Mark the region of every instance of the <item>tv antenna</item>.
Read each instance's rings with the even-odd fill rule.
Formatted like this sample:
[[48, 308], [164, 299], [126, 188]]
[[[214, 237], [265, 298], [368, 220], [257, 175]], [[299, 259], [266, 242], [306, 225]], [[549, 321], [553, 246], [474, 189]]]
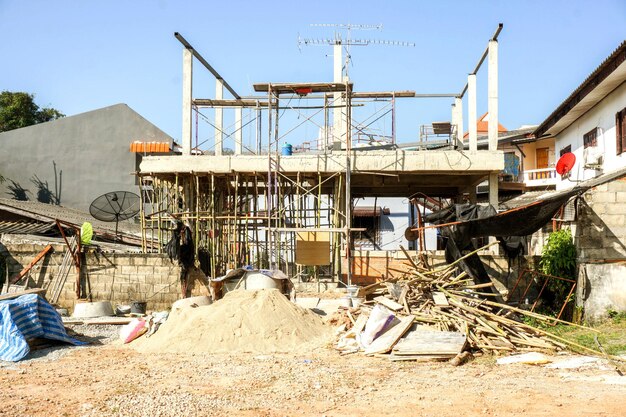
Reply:
[[139, 213], [140, 209], [140, 197], [134, 193], [126, 191], [115, 191], [106, 193], [95, 199], [91, 204], [89, 210], [91, 215], [98, 220], [106, 222], [111, 222], [116, 221], [115, 234], [116, 240], [118, 233], [118, 224], [120, 220], [130, 219]]
[[[410, 42], [375, 39], [356, 39], [352, 38], [352, 30], [382, 30], [383, 26], [382, 24], [373, 25], [369, 24], [343, 24], [319, 23], [310, 25], [311, 27], [334, 28], [335, 32], [333, 38], [302, 38], [298, 35], [298, 47], [305, 46], [325, 46], [330, 45], [334, 47], [334, 82], [343, 82], [349, 80], [348, 68], [352, 61], [352, 57], [350, 51], [352, 46], [361, 46], [376, 45], [391, 46], [414, 47], [416, 43]], [[343, 52], [345, 49], [345, 63], [343, 59]], [[342, 37], [342, 31], [346, 33]]]

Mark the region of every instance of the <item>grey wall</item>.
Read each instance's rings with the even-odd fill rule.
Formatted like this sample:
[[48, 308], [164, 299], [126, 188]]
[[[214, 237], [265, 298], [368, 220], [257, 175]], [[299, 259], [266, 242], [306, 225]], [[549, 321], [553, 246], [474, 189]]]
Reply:
[[[29, 190], [28, 197], [36, 202], [38, 187], [30, 180], [36, 175], [42, 182], [47, 182], [50, 190], [59, 194], [61, 205], [87, 211], [91, 202], [97, 197], [107, 192], [120, 190], [138, 193], [138, 187], [135, 182], [136, 154], [130, 152], [130, 143], [136, 140], [147, 141], [172, 141], [171, 137], [149, 122], [125, 104], [119, 104], [45, 123], [11, 131], [0, 133], [0, 173], [6, 178], [17, 182], [25, 189]], [[12, 198], [7, 187], [12, 184], [8, 181], [0, 185], [0, 197]]]
[[585, 193], [578, 206], [578, 217], [575, 229], [575, 241], [578, 252], [579, 270], [577, 290], [577, 304], [584, 306], [585, 316], [588, 320], [603, 319], [609, 310], [626, 311], [626, 175], [607, 183], [594, 187]]

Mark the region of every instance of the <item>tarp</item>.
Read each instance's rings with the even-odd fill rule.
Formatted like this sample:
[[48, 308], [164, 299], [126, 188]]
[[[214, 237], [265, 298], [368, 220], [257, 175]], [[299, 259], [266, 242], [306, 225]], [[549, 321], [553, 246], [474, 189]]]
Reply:
[[[589, 187], [577, 187], [571, 190], [560, 192], [548, 197], [523, 206], [496, 214], [494, 207], [465, 204], [460, 204], [451, 206], [434, 213], [424, 216], [424, 222], [438, 224], [458, 223], [441, 228], [441, 235], [447, 238], [446, 247], [446, 260], [450, 263], [462, 257], [464, 252], [470, 252], [476, 249], [472, 242], [473, 238], [492, 236], [497, 237], [500, 241], [509, 246], [510, 253], [516, 252], [521, 253], [522, 242], [512, 237], [523, 237], [532, 234], [549, 222], [562, 205], [566, 203], [570, 198], [585, 191]], [[471, 277], [481, 283], [487, 283], [492, 282], [482, 262], [476, 253], [462, 260], [459, 266]], [[491, 291], [490, 287], [486, 288], [486, 292]]]
[[36, 338], [43, 338], [60, 341], [76, 345], [86, 344], [67, 335], [61, 317], [53, 307], [43, 298], [35, 294], [27, 294], [11, 300], [0, 301], [0, 360], [16, 362], [22, 359], [31, 351], [27, 341]]

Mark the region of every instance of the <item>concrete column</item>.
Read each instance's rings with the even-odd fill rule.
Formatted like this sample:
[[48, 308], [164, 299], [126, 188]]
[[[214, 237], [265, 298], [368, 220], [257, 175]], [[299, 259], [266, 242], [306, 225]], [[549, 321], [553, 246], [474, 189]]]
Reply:
[[[490, 173], [488, 182], [489, 184], [489, 204], [497, 211], [499, 207], [498, 184], [498, 173]], [[490, 251], [494, 254], [499, 255], [499, 245], [494, 245], [490, 247]], [[489, 243], [492, 243], [496, 241], [495, 237], [491, 236], [489, 239]]]
[[457, 126], [458, 112], [458, 110], [456, 106], [456, 101], [455, 99], [455, 104], [452, 104], [451, 107], [451, 125], [453, 126]]
[[493, 40], [489, 41], [488, 62], [488, 115], [489, 119], [488, 128], [489, 151], [493, 151], [497, 150], [498, 140], [498, 42]]
[[455, 98], [455, 106], [457, 114], [456, 123], [457, 137], [456, 135], [457, 140], [455, 142], [455, 146], [462, 150], [463, 148], [463, 105], [462, 98], [458, 97], [459, 98]]
[[[340, 91], [333, 94], [334, 99], [332, 105], [337, 107], [333, 107], [333, 145], [338, 146], [335, 144], [341, 143], [342, 139], [343, 125], [342, 120], [343, 102]], [[334, 46], [334, 68], [333, 81], [337, 83], [343, 82], [342, 69], [343, 64], [342, 51], [342, 44], [337, 42]]]
[[497, 211], [499, 207], [498, 196], [498, 173], [489, 173], [489, 202]]
[[193, 55], [191, 50], [184, 48], [183, 51], [183, 71], [182, 82], [183, 86], [182, 97], [182, 135], [181, 139], [182, 145], [182, 151], [183, 155], [191, 155], [192, 139], [192, 79], [193, 73], [192, 69], [193, 59]]
[[469, 144], [469, 151], [477, 151], [477, 108], [476, 85], [476, 74], [469, 74], [468, 77], [468, 122]]
[[[219, 107], [215, 107], [215, 155], [217, 156], [223, 154], [223, 141], [224, 137], [223, 130], [223, 108]], [[216, 92], [215, 96], [216, 100], [222, 100], [224, 88], [222, 80], [216, 79]]]
[[243, 147], [242, 144], [242, 114], [243, 108], [238, 106], [235, 110], [235, 133], [234, 137], [235, 143], [235, 154], [239, 156], [242, 152]]

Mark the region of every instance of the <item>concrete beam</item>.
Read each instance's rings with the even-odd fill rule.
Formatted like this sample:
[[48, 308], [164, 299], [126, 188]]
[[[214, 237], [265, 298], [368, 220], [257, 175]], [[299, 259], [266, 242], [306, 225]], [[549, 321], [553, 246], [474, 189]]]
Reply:
[[488, 115], [489, 119], [488, 128], [488, 136], [489, 150], [492, 151], [496, 150], [498, 145], [498, 63], [498, 42], [492, 39], [489, 43], [488, 68]]
[[[475, 175], [476, 173], [487, 174], [491, 172], [498, 172], [504, 169], [503, 151], [479, 151], [473, 152], [443, 151], [399, 151], [353, 151], [350, 158], [353, 175], [363, 172], [378, 173], [436, 173], [454, 175]], [[142, 173], [197, 173], [267, 172], [267, 155], [210, 156], [175, 156], [147, 156], [143, 158], [140, 168]], [[278, 157], [277, 168], [283, 172], [322, 173], [344, 172], [346, 168], [346, 156], [344, 152], [337, 152], [332, 154], [320, 155], [295, 155], [287, 157]]]
[[[223, 125], [223, 108], [217, 107], [215, 109], [215, 155], [218, 156], [223, 154], [223, 142], [224, 138]], [[216, 100], [223, 100], [224, 85], [223, 80], [216, 79]]]
[[477, 151], [477, 105], [476, 82], [476, 74], [468, 74], [468, 122], [469, 144], [469, 151]]
[[192, 139], [192, 85], [193, 71], [192, 67], [193, 63], [193, 52], [185, 47], [183, 50], [183, 71], [182, 82], [183, 86], [182, 97], [182, 134], [181, 138], [183, 155], [191, 155]]

